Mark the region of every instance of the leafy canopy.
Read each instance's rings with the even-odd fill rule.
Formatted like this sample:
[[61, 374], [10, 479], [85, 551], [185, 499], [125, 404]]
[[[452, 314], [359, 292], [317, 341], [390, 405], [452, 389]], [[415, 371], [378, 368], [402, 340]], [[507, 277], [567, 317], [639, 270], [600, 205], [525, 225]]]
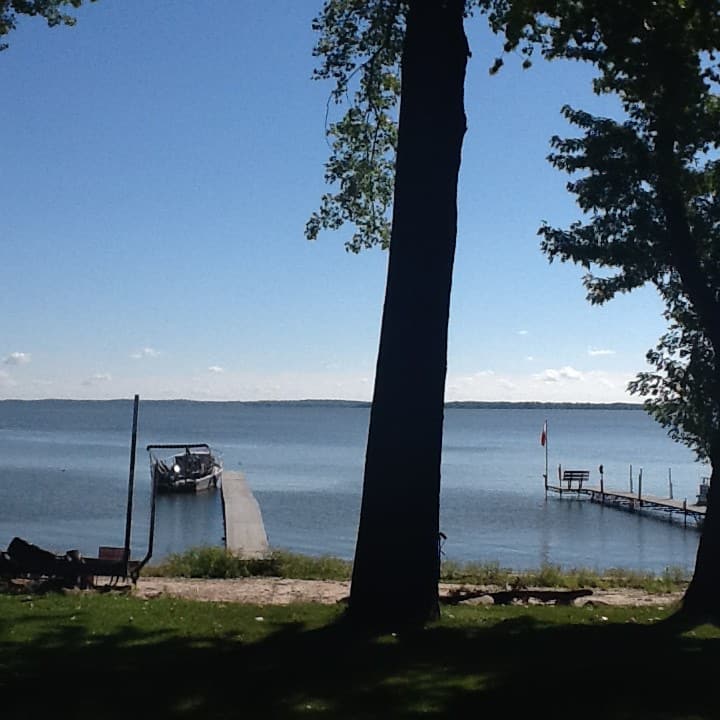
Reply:
[[387, 248], [390, 239], [389, 212], [392, 203], [395, 154], [397, 141], [397, 107], [400, 91], [399, 66], [405, 23], [405, 3], [395, 0], [328, 0], [313, 24], [313, 29], [321, 34], [313, 53], [322, 60], [314, 75], [315, 79], [332, 80], [335, 85], [329, 101], [337, 105], [347, 103], [348, 107], [341, 119], [328, 125], [327, 133], [331, 141], [331, 154], [326, 166], [325, 181], [337, 189], [322, 196], [319, 210], [313, 213], [306, 227], [306, 238], [315, 240], [322, 229], [336, 230], [348, 221], [357, 228], [345, 247], [354, 253], [377, 244]]
[[646, 360], [655, 367], [655, 372], [641, 372], [628, 386], [631, 392], [645, 397], [645, 408], [668, 432], [670, 437], [685, 444], [694, 450], [699, 460], [709, 460], [712, 456], [712, 440], [720, 430], [720, 420], [717, 403], [712, 402], [712, 398], [717, 397], [719, 388], [716, 371], [716, 355], [711, 344], [699, 326], [696, 316], [686, 304], [679, 304], [672, 311], [668, 311], [670, 322], [668, 331], [660, 338], [655, 348], [648, 351]]
[[[0, 0], [0, 38], [15, 29], [18, 15], [41, 16], [47, 21], [48, 26], [52, 27], [62, 24], [70, 26], [75, 25], [76, 19], [62, 10], [65, 5], [77, 8], [81, 6], [83, 0]], [[8, 43], [0, 43], [0, 51], [7, 49]]]
[[[400, 66], [409, 0], [326, 0], [321, 12], [314, 21], [313, 28], [320, 36], [313, 53], [321, 60], [313, 78], [335, 82], [328, 105], [346, 105], [347, 109], [341, 119], [328, 125], [331, 153], [325, 168], [325, 180], [334, 189], [322, 196], [319, 210], [313, 213], [306, 226], [305, 235], [310, 240], [316, 239], [322, 230], [337, 230], [347, 222], [355, 226], [355, 231], [345, 248], [354, 252], [377, 245], [387, 249], [390, 241], [390, 213], [393, 200], [398, 111], [400, 95]], [[483, 0], [465, 0], [465, 16], [487, 3]]]
[[590, 302], [600, 303], [651, 282], [664, 300], [670, 329], [646, 356], [656, 372], [641, 373], [628, 389], [646, 397], [646, 407], [669, 431], [671, 436], [692, 446], [701, 458], [709, 455], [713, 438], [720, 437], [720, 389], [718, 385], [717, 340], [711, 336], [720, 301], [720, 159], [720, 124], [719, 71], [715, 55], [720, 39], [720, 17], [716, 3], [698, 0], [635, 0], [631, 3], [610, 0], [508, 1], [494, 2], [493, 23], [507, 32], [509, 50], [525, 43], [539, 46], [544, 57], [573, 59], [592, 63], [598, 71], [593, 87], [598, 94], [612, 94], [620, 100], [624, 113], [621, 119], [598, 117], [566, 105], [564, 115], [579, 132], [574, 138], [552, 137], [549, 162], [571, 176], [567, 188], [576, 198], [585, 218], [564, 229], [542, 224], [542, 248], [550, 260], [573, 261], [587, 270], [584, 280]]

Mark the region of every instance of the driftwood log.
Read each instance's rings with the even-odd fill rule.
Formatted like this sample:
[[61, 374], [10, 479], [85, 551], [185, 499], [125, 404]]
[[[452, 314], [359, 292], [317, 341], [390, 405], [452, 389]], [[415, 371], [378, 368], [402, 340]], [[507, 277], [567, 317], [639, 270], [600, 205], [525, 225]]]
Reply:
[[593, 591], [589, 589], [568, 590], [524, 589], [511, 589], [502, 591], [490, 592], [482, 590], [473, 591], [465, 590], [452, 591], [447, 595], [440, 598], [440, 603], [454, 605], [468, 600], [485, 596], [492, 598], [494, 604], [498, 605], [509, 604], [515, 601], [527, 603], [531, 599], [544, 603], [553, 603], [563, 605], [571, 605], [577, 598], [592, 595]]

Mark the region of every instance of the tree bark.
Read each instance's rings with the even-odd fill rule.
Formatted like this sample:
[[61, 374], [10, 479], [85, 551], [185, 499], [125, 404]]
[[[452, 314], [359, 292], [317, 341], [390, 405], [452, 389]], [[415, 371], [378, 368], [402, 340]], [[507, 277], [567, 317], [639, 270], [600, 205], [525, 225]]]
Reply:
[[[720, 417], [720, 305], [716, 288], [712, 287], [710, 274], [705, 272], [697, 240], [693, 233], [687, 213], [678, 164], [674, 151], [677, 135], [676, 125], [670, 119], [677, 104], [668, 99], [662, 118], [668, 118], [659, 124], [656, 143], [659, 197], [667, 225], [669, 246], [672, 263], [680, 275], [684, 290], [691, 302], [703, 329], [712, 346], [715, 358], [713, 390], [707, 400], [713, 406], [714, 414]], [[682, 602], [681, 614], [694, 617], [710, 617], [720, 622], [720, 517], [715, 517], [720, 510], [720, 438], [716, 433], [710, 444], [711, 482], [693, 576]], [[671, 99], [674, 93], [667, 93]]]
[[402, 59], [402, 84], [392, 229], [385, 300], [366, 455], [361, 512], [347, 617], [354, 622], [379, 629], [421, 624], [438, 616], [440, 471], [450, 295], [457, 228], [457, 186], [463, 137], [465, 132], [464, 85], [468, 48], [463, 26], [464, 0], [416, 0], [409, 3]]
[[683, 599], [681, 609], [682, 614], [695, 618], [707, 618], [720, 623], [720, 518], [716, 517], [720, 503], [720, 458], [715, 454], [711, 459], [712, 469], [706, 512], [696, 558], [694, 574]]

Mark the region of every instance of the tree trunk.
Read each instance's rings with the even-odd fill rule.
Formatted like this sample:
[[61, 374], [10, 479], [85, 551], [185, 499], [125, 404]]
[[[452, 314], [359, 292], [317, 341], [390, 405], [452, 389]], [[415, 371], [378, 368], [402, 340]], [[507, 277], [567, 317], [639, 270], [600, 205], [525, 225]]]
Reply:
[[384, 629], [421, 624], [438, 616], [440, 470], [450, 295], [457, 228], [457, 188], [462, 142], [466, 127], [463, 94], [468, 48], [463, 26], [463, 0], [416, 0], [410, 2], [402, 59], [402, 84], [392, 229], [386, 292], [366, 455], [361, 515], [354, 562], [348, 617], [358, 624]]
[[[696, 241], [691, 229], [682, 192], [677, 159], [673, 151], [677, 134], [674, 129], [664, 126], [659, 129], [656, 143], [659, 181], [659, 196], [667, 224], [672, 262], [680, 275], [684, 289], [693, 306], [705, 334], [712, 344], [715, 361], [713, 389], [706, 401], [712, 404], [717, 417], [720, 413], [720, 310], [715, 289], [711, 287], [708, 276], [704, 271]], [[720, 437], [716, 435], [710, 442], [711, 479], [706, 512], [698, 548], [693, 576], [682, 602], [681, 614], [690, 617], [711, 617], [720, 621], [720, 516], [715, 517], [720, 510], [720, 479], [716, 479], [720, 471]]]
[[718, 462], [713, 460], [711, 478], [705, 518], [697, 552], [694, 574], [682, 602], [682, 614], [698, 618], [708, 618], [716, 622], [720, 622], [720, 517], [715, 516], [720, 509], [720, 475]]

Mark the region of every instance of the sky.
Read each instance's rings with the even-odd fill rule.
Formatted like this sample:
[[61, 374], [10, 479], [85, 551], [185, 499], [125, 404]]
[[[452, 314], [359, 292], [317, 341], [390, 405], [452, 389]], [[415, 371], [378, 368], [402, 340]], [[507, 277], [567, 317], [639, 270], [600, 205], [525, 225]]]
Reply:
[[[0, 56], [0, 261], [0, 398], [115, 398], [223, 400], [264, 400], [321, 398], [371, 400], [388, 256], [378, 248], [353, 255], [344, 250], [351, 226], [307, 242], [303, 227], [325, 191], [324, 166], [330, 152], [325, 134], [330, 83], [313, 80], [315, 34], [310, 26], [322, 0], [99, 0], [78, 10], [76, 27], [49, 28], [39, 19], [22, 17]], [[644, 289], [595, 307], [586, 302], [580, 267], [548, 261], [540, 251], [537, 230], [543, 220], [562, 227], [581, 216], [562, 174], [547, 163], [550, 137], [574, 133], [559, 112], [565, 103], [604, 115], [618, 111], [612, 100], [591, 94], [591, 70], [576, 63], [538, 61], [526, 72], [512, 55], [496, 77], [487, 72], [502, 45], [478, 17], [466, 21], [472, 53], [466, 84], [467, 127], [460, 178], [458, 235], [449, 336], [446, 400], [590, 402], [639, 401], [626, 392], [627, 382], [646, 367], [645, 354], [663, 332], [662, 306], [653, 289]]]

